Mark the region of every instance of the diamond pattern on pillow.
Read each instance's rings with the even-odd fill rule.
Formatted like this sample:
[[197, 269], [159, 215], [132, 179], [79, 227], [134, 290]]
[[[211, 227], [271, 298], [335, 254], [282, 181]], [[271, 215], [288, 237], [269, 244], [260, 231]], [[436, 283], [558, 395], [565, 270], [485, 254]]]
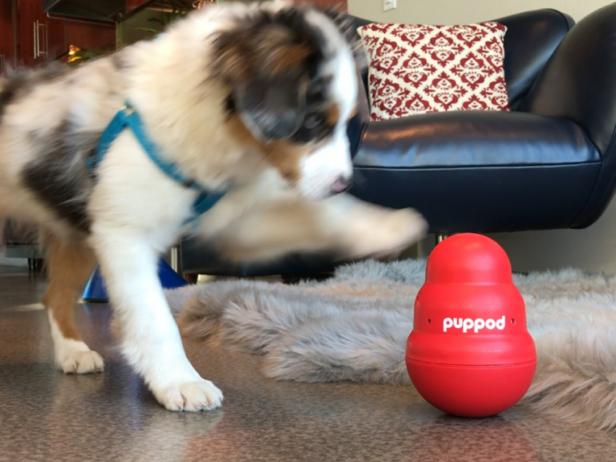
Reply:
[[509, 107], [504, 70], [504, 38], [507, 27], [494, 21], [480, 24], [445, 26], [388, 24], [370, 24], [360, 27], [358, 31], [370, 55], [371, 60], [368, 79], [371, 104], [371, 117], [372, 121], [385, 120], [430, 112], [470, 110], [489, 110], [508, 111]]

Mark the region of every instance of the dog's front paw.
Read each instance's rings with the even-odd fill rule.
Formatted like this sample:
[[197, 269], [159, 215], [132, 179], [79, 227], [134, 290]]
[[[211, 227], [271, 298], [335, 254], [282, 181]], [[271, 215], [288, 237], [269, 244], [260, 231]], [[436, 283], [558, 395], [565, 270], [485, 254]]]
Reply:
[[427, 223], [421, 214], [412, 209], [402, 209], [389, 212], [383, 221], [381, 226], [375, 231], [375, 235], [378, 239], [376, 244], [381, 243], [382, 249], [376, 251], [375, 256], [384, 256], [397, 255], [411, 245], [415, 243], [426, 234], [428, 227]]
[[152, 390], [158, 401], [167, 409], [173, 411], [189, 411], [194, 412], [212, 410], [220, 407], [223, 399], [223, 394], [212, 382], [204, 379], [171, 385], [158, 390], [154, 389]]
[[423, 237], [428, 229], [426, 221], [419, 213], [412, 209], [391, 210], [378, 207], [367, 210], [360, 223], [362, 235], [353, 242], [353, 252], [359, 257], [374, 257], [379, 258], [383, 257], [396, 256]]
[[56, 362], [58, 367], [66, 374], [84, 374], [100, 372], [104, 370], [104, 362], [101, 356], [96, 352], [91, 350], [65, 349], [65, 350], [56, 355]]

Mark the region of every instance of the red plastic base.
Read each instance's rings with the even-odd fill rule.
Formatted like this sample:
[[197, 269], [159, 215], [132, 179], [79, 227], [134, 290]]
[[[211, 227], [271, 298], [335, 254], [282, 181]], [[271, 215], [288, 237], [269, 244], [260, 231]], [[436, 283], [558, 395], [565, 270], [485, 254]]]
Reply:
[[437, 364], [418, 361], [408, 362], [408, 368], [413, 384], [424, 399], [434, 406], [450, 414], [467, 417], [484, 417], [496, 415], [517, 403], [527, 391], [531, 383], [536, 366], [535, 362], [511, 365], [472, 366]]

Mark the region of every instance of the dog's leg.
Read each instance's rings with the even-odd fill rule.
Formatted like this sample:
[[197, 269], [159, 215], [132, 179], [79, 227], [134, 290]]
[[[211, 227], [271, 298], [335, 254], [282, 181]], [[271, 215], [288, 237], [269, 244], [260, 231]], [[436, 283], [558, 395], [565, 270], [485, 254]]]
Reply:
[[246, 213], [219, 235], [216, 244], [220, 244], [225, 254], [236, 260], [266, 260], [280, 257], [291, 252], [311, 252], [330, 251], [336, 258], [345, 259], [396, 255], [423, 236], [427, 228], [426, 222], [418, 213], [410, 209], [394, 210], [366, 203], [348, 195], [339, 195], [322, 201], [309, 201], [298, 199], [283, 199], [257, 207]]
[[159, 402], [170, 410], [198, 411], [216, 408], [222, 403], [222, 392], [211, 382], [203, 379], [190, 363], [184, 351], [178, 328], [167, 304], [157, 274], [157, 254], [147, 236], [135, 231], [131, 232], [117, 225], [93, 226], [92, 242], [96, 251], [122, 332], [122, 350], [126, 359], [143, 378]]
[[66, 242], [50, 235], [46, 239], [49, 284], [43, 300], [48, 312], [54, 348], [56, 365], [66, 373], [74, 373], [81, 374], [103, 371], [103, 360], [97, 352], [91, 350], [82, 340], [76, 328], [74, 321], [74, 309], [81, 290], [95, 263], [93, 251], [82, 241], [76, 238], [73, 242]]

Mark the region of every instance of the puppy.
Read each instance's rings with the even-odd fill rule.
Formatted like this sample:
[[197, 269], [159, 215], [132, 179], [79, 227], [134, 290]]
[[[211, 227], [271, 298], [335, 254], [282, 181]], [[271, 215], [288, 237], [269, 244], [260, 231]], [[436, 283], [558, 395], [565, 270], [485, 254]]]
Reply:
[[[236, 260], [261, 260], [277, 258], [291, 252], [332, 251], [346, 259], [397, 252], [420, 237], [426, 228], [422, 218], [410, 210], [394, 211], [370, 205], [340, 193], [350, 184], [352, 169], [346, 127], [355, 110], [358, 84], [352, 50], [335, 23], [314, 9], [277, 2], [252, 5], [233, 3], [193, 12], [154, 40], [138, 43], [119, 52], [69, 71], [52, 67], [2, 81], [0, 89], [0, 208], [5, 215], [40, 225], [46, 242], [50, 284], [44, 298], [51, 328], [57, 365], [66, 373], [89, 373], [103, 370], [103, 359], [83, 342], [73, 323], [73, 309], [83, 284], [97, 261], [100, 265], [121, 330], [121, 351], [162, 405], [171, 410], [199, 411], [219, 407], [223, 397], [219, 389], [196, 371], [185, 356], [179, 331], [169, 310], [157, 276], [157, 257], [186, 232], [196, 233]], [[126, 101], [131, 103], [130, 113], [138, 113], [148, 137], [167, 164], [172, 164], [188, 181], [175, 180], [147, 155], [143, 145], [130, 130], [121, 131], [91, 168], [102, 133]], [[192, 206], [203, 189], [223, 196], [208, 212], [196, 217]]]

